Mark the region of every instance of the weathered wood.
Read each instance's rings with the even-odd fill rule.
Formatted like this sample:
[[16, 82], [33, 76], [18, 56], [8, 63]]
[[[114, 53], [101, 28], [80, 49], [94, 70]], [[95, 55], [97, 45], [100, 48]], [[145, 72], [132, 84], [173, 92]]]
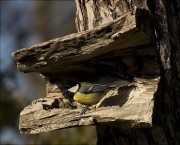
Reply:
[[[159, 0], [149, 1], [145, 0], [141, 1], [137, 0], [130, 1], [126, 0], [102, 0], [98, 1], [92, 0], [87, 1], [81, 0], [75, 0], [77, 10], [76, 15], [76, 25], [78, 31], [85, 31], [75, 34], [69, 35], [65, 37], [48, 41], [13, 53], [13, 56], [17, 62], [19, 70], [24, 72], [35, 71], [42, 73], [44, 78], [48, 80], [47, 89], [47, 98], [36, 100], [22, 111], [20, 117], [20, 129], [21, 133], [34, 133], [45, 132], [63, 128], [87, 125], [96, 125], [98, 139], [97, 144], [170, 144], [179, 144], [180, 138], [179, 124], [180, 120], [179, 106], [179, 89], [180, 79], [179, 34], [179, 0], [173, 0], [169, 1]], [[62, 93], [65, 80], [70, 79], [78, 81], [83, 80], [94, 82], [98, 78], [97, 83], [102, 79], [107, 82], [112, 78], [109, 74], [104, 77], [104, 72], [116, 74], [120, 77], [129, 76], [135, 80], [131, 86], [119, 89], [117, 94], [116, 90], [110, 91], [104, 99], [98, 104], [96, 110], [92, 109], [82, 116], [79, 116], [82, 106]], [[160, 64], [157, 63], [157, 59], [153, 44], [157, 44], [157, 50]], [[161, 66], [161, 76], [160, 83], [158, 76], [160, 75], [158, 65]], [[100, 74], [99, 78], [93, 74]], [[99, 67], [99, 64], [107, 67]], [[98, 68], [94, 66], [98, 64]], [[153, 112], [155, 114], [153, 119]]]
[[[46, 88], [47, 94], [45, 98], [36, 100], [22, 111], [20, 115], [20, 133], [31, 134], [50, 131], [58, 129], [87, 125], [95, 125], [98, 123], [123, 129], [152, 127], [153, 104], [154, 93], [156, 92], [159, 79], [159, 70], [156, 58], [156, 53], [154, 47], [154, 43], [151, 38], [152, 34], [144, 27], [146, 23], [142, 23], [138, 21], [140, 11], [146, 12], [147, 11], [138, 9], [127, 13], [117, 19], [89, 30], [73, 34], [60, 38], [55, 39], [16, 51], [12, 55], [17, 62], [17, 67], [19, 71], [26, 72], [38, 72], [42, 74], [41, 76], [48, 81]], [[94, 83], [107, 84], [111, 85], [116, 84], [129, 83], [129, 87], [124, 87], [117, 90], [110, 90], [103, 99], [96, 105], [96, 109], [92, 108], [84, 116], [79, 116], [80, 111], [84, 106], [74, 101], [63, 91], [65, 85], [69, 80], [78, 82], [81, 81], [86, 81]], [[149, 66], [147, 68], [147, 63], [151, 62]], [[143, 16], [147, 18], [148, 14]]]
[[[139, 29], [136, 23], [136, 16], [130, 13], [128, 13], [113, 21], [90, 30], [77, 33], [73, 34], [60, 38], [55, 39], [32, 46], [27, 48], [21, 49], [13, 53], [12, 54], [13, 58], [17, 61], [17, 67], [19, 71], [28, 72], [33, 72], [31, 71], [43, 73], [56, 72], [54, 71], [60, 72], [64, 71], [67, 72], [73, 69], [78, 69], [79, 64], [83, 68], [81, 64], [84, 61], [86, 61], [92, 58], [105, 58], [121, 56], [134, 55], [138, 56], [141, 55], [147, 55], [154, 56], [156, 55], [153, 44], [151, 43], [150, 39], [147, 34]], [[73, 66], [77, 65], [77, 67]]]
[[[152, 119], [154, 99], [153, 96], [157, 89], [157, 85], [159, 81], [158, 77], [157, 79], [150, 79], [152, 80], [144, 79], [138, 79], [132, 84], [128, 87], [125, 87], [118, 90], [113, 90], [109, 91], [105, 97], [98, 103], [96, 109], [92, 108], [89, 112], [88, 110], [85, 115], [80, 116], [79, 114], [82, 108], [82, 107], [79, 103], [79, 107], [76, 102], [73, 103], [59, 94], [59, 97], [53, 97], [40, 99], [35, 101], [30, 105], [23, 109], [20, 115], [20, 132], [24, 134], [33, 134], [42, 132], [46, 132], [58, 129], [78, 126], [95, 125], [98, 123], [109, 126], [112, 126], [123, 129], [138, 128], [144, 128], [152, 126]], [[52, 95], [54, 93], [48, 93]], [[64, 105], [59, 105], [62, 103]]]
[[97, 1], [91, 0], [87, 1], [79, 0], [75, 0], [76, 10], [76, 18], [75, 16], [76, 27], [79, 33], [80, 32], [85, 30], [89, 30], [100, 25], [102, 25], [106, 23], [114, 20], [131, 11], [133, 11], [133, 7], [132, 6], [134, 2], [130, 1], [126, 1], [102, 0]]

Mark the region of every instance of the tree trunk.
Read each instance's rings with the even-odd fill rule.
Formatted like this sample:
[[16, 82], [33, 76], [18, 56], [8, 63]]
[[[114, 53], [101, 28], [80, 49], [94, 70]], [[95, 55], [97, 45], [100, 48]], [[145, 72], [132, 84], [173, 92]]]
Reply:
[[[144, 0], [140, 1], [136, 0], [132, 1], [124, 0], [125, 1], [117, 0], [98, 0], [100, 1], [92, 0], [87, 1], [81, 0], [75, 0], [76, 8], [76, 26], [78, 31], [82, 31], [91, 29], [97, 26], [111, 21], [121, 16], [126, 13], [130, 12], [134, 13], [136, 10], [136, 20], [139, 27], [143, 31], [150, 36], [152, 42], [156, 44], [157, 54], [158, 61], [161, 73], [160, 77], [161, 77], [157, 92], [156, 92], [154, 100], [155, 106], [154, 105], [153, 124], [153, 128], [145, 128], [122, 130], [114, 127], [106, 126], [97, 123], [96, 125], [97, 135], [98, 139], [97, 144], [122, 144], [126, 145], [131, 144], [165, 144], [176, 145], [180, 144], [180, 26], [180, 1], [176, 0], [167, 1], [163, 0]], [[137, 63], [141, 63], [142, 59]], [[150, 65], [151, 61], [150, 63], [146, 65]], [[140, 75], [143, 77], [143, 74]]]
[[[20, 132], [30, 134], [50, 131], [69, 127], [91, 125], [96, 125], [97, 135], [98, 139], [97, 144], [164, 144], [176, 145], [180, 144], [180, 60], [180, 22], [180, 11], [178, 8], [180, 4], [178, 0], [169, 1], [153, 0], [154, 1], [146, 0], [141, 1], [137, 0], [132, 1], [124, 0], [123, 1], [117, 0], [75, 0], [76, 8], [76, 22], [77, 30], [82, 32], [69, 35], [64, 37], [51, 40], [23, 49], [16, 51], [12, 55], [17, 62], [18, 71], [29, 72], [39, 72], [48, 81], [47, 86], [47, 97], [36, 100], [22, 111], [20, 115]], [[96, 109], [92, 109], [85, 115], [79, 116], [79, 111], [83, 106], [77, 102], [73, 101], [63, 90], [69, 79], [78, 82], [86, 81], [98, 84], [121, 84], [125, 81], [126, 87], [109, 91], [103, 99], [98, 104]]]

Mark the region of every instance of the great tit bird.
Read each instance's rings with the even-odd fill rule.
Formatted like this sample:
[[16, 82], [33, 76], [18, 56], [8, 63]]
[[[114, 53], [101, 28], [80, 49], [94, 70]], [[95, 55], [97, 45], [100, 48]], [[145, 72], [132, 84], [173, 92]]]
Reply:
[[90, 105], [93, 105], [99, 102], [109, 90], [116, 88], [125, 87], [123, 86], [128, 86], [129, 84], [114, 85], [110, 86], [98, 84], [92, 84], [88, 82], [80, 82], [73, 86], [71, 86], [67, 85], [66, 87], [67, 91], [68, 91], [74, 94], [73, 99], [78, 102], [82, 104], [88, 105], [81, 111], [80, 115], [85, 114], [85, 113]]

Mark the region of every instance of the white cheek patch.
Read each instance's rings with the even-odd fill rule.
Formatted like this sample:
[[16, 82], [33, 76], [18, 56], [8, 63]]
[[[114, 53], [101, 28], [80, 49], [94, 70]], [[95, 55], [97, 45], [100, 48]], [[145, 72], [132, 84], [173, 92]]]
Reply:
[[68, 89], [69, 92], [76, 93], [77, 92], [79, 88], [79, 84], [76, 84], [76, 85]]

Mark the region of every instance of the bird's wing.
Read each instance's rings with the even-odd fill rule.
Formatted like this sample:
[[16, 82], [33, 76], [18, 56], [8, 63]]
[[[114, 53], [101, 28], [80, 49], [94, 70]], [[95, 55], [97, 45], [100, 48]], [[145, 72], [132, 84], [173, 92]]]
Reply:
[[129, 83], [126, 84], [114, 85], [109, 86], [97, 84], [95, 84], [88, 89], [90, 90], [88, 90], [90, 93], [101, 92], [115, 88], [119, 88], [118, 89], [122, 87], [129, 86], [133, 85]]
[[79, 89], [79, 93], [80, 92], [84, 94], [87, 94], [99, 92], [103, 92], [114, 88], [120, 88], [125, 86], [129, 86], [129, 84], [114, 85], [110, 86], [103, 85], [99, 84], [92, 84], [94, 85], [86, 83], [86, 86]]
[[88, 91], [91, 93], [99, 92], [103, 92], [109, 89], [109, 86], [97, 84], [94, 84], [94, 85], [90, 87]]

